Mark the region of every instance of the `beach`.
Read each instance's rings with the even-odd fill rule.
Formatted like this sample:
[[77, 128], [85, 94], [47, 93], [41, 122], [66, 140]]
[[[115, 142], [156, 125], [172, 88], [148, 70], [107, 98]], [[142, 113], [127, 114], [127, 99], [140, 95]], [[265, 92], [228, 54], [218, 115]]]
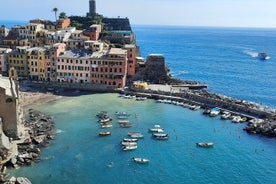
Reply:
[[58, 96], [52, 93], [48, 92], [44, 93], [40, 92], [30, 92], [32, 91], [26, 92], [20, 91], [19, 94], [19, 104], [24, 110], [27, 106], [28, 107], [31, 105], [43, 103], [47, 103], [50, 102], [63, 98], [63, 96]]

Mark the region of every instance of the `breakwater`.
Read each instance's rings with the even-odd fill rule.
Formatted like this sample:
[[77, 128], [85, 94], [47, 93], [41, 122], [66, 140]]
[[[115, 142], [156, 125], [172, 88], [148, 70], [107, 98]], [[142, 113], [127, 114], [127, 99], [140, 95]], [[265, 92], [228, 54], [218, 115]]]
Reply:
[[217, 107], [223, 110], [228, 111], [237, 115], [241, 115], [248, 118], [248, 122], [247, 126], [244, 130], [250, 133], [258, 134], [270, 137], [276, 137], [276, 113], [275, 109], [268, 108], [256, 103], [250, 102], [243, 100], [236, 99], [229, 97], [213, 93], [208, 92], [204, 90], [179, 90], [163, 91], [159, 89], [155, 90], [147, 90], [132, 88], [127, 91], [123, 91], [123, 93], [128, 94], [139, 96], [145, 96], [154, 99], [168, 99], [182, 102], [189, 103], [193, 105], [198, 105], [205, 109], [210, 108]]

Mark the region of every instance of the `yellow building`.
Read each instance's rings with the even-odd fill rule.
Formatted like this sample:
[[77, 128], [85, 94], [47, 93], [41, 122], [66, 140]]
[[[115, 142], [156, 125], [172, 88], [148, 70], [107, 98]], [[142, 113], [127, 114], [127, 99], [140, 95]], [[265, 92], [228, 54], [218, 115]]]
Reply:
[[13, 68], [12, 67], [16, 70], [19, 77], [27, 77], [28, 75], [28, 67], [27, 50], [31, 47], [27, 46], [22, 46], [24, 47], [19, 46], [17, 48], [7, 55], [8, 59], [8, 62], [9, 68]]
[[29, 71], [29, 79], [32, 80], [45, 80], [45, 70], [46, 60], [50, 58], [49, 54], [45, 48], [39, 47], [34, 47], [27, 50], [28, 65]]

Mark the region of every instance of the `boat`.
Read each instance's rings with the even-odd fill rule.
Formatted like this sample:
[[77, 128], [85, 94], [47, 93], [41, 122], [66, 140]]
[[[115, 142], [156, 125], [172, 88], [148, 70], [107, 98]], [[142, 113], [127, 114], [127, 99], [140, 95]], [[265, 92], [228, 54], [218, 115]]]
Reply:
[[188, 108], [195, 111], [201, 108], [201, 106], [196, 105], [192, 105]]
[[124, 137], [123, 142], [137, 142], [138, 140], [139, 139], [131, 138], [125, 138]]
[[101, 128], [111, 128], [112, 126], [112, 124], [103, 124], [102, 123]]
[[118, 124], [120, 125], [119, 126], [123, 128], [128, 128], [133, 126], [133, 124], [132, 123], [122, 122]]
[[130, 136], [132, 138], [138, 139], [139, 138], [143, 138], [144, 137], [143, 134], [142, 134], [139, 132], [128, 132], [128, 136]]
[[145, 158], [142, 158], [134, 157], [132, 158], [134, 162], [140, 163], [144, 164], [149, 163], [150, 160]]
[[138, 148], [138, 146], [137, 145], [134, 145], [130, 146], [122, 146], [122, 150], [125, 151], [134, 150]]
[[239, 123], [241, 121], [241, 117], [239, 116], [233, 116], [232, 122], [235, 123]]
[[148, 128], [149, 132], [154, 132], [163, 133], [164, 131], [164, 129], [160, 128], [150, 128], [149, 130]]
[[214, 117], [218, 115], [219, 115], [220, 111], [220, 109], [216, 107], [214, 108], [212, 108], [209, 115], [212, 117]]
[[133, 134], [129, 136], [132, 138], [136, 138], [136, 139], [145, 137], [140, 133], [141, 134]]
[[231, 118], [231, 113], [226, 111], [227, 112], [225, 112], [221, 115], [221, 119], [226, 120]]
[[108, 117], [107, 118], [103, 118], [98, 121], [100, 123], [105, 123], [113, 120], [111, 119], [113, 118]]
[[137, 142], [125, 142], [123, 141], [120, 143], [124, 146], [133, 146], [137, 145]]
[[208, 108], [204, 110], [203, 113], [204, 114], [210, 114], [211, 111], [212, 110]]
[[158, 140], [167, 140], [169, 138], [168, 134], [160, 133], [156, 133], [152, 134], [153, 137]]
[[139, 132], [128, 132], [129, 137], [131, 135], [138, 134], [142, 134]]
[[126, 112], [116, 112], [115, 114], [117, 115], [118, 119], [126, 119], [131, 115]]
[[107, 116], [108, 112], [107, 114], [107, 111], [102, 111], [98, 112], [96, 116], [99, 118], [101, 118], [105, 116]]
[[271, 58], [267, 55], [268, 54], [264, 52], [260, 52], [259, 54], [258, 52], [257, 58], [261, 60], [267, 60]]
[[111, 135], [111, 132], [99, 132], [99, 136], [106, 136]]
[[214, 143], [212, 142], [199, 142], [195, 144], [198, 146], [201, 147], [213, 147]]
[[136, 101], [143, 101], [147, 99], [147, 97], [136, 97]]

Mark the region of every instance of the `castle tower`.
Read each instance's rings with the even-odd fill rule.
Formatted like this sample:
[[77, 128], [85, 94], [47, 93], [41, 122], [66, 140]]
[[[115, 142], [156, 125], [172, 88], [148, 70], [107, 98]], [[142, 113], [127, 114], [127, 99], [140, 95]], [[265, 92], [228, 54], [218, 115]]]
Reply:
[[88, 15], [93, 16], [97, 15], [96, 14], [96, 1], [94, 0], [89, 0], [89, 11]]

